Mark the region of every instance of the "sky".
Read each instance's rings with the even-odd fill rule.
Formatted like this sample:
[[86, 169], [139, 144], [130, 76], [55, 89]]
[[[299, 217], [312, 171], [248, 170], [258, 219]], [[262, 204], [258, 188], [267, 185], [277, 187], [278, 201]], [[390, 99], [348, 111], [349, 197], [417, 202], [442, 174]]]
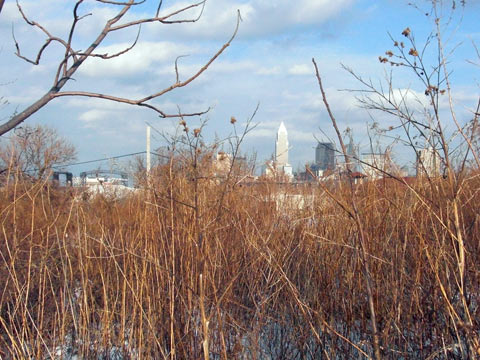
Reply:
[[[202, 133], [207, 143], [228, 138], [233, 132], [230, 118], [237, 118], [236, 129], [239, 134], [258, 105], [258, 110], [252, 121], [256, 126], [245, 138], [240, 150], [247, 155], [255, 154], [259, 166], [274, 154], [276, 131], [283, 120], [288, 130], [290, 149], [289, 158], [294, 170], [299, 170], [312, 161], [317, 140], [335, 139], [335, 134], [323, 104], [311, 59], [316, 58], [328, 98], [341, 131], [350, 128], [361, 152], [368, 152], [374, 137], [373, 122], [385, 127], [398, 125], [398, 120], [381, 112], [368, 111], [360, 106], [356, 98], [363, 93], [348, 91], [362, 89], [361, 85], [344, 67], [380, 86], [392, 70], [393, 88], [410, 91], [412, 107], [425, 102], [424, 87], [409, 70], [380, 63], [378, 58], [394, 47], [391, 37], [402, 41], [402, 30], [409, 26], [420, 48], [434, 29], [433, 19], [425, 14], [431, 11], [428, 1], [417, 1], [415, 6], [407, 4], [412, 1], [394, 0], [369, 1], [363, 0], [207, 0], [200, 18], [196, 23], [170, 24], [151, 23], [142, 26], [136, 46], [124, 55], [111, 60], [89, 59], [79, 69], [64, 89], [97, 92], [123, 97], [141, 98], [176, 83], [174, 60], [179, 56], [178, 67], [180, 80], [186, 79], [200, 69], [231, 37], [236, 25], [237, 9], [242, 17], [237, 35], [230, 45], [201, 76], [185, 87], [173, 90], [151, 102], [167, 113], [211, 111], [200, 117], [186, 119], [189, 128], [193, 129], [206, 122]], [[79, 162], [139, 152], [145, 150], [145, 129], [148, 122], [153, 128], [152, 148], [167, 146], [165, 138], [178, 132], [178, 119], [163, 119], [151, 110], [93, 98], [63, 97], [52, 101], [25, 122], [30, 125], [43, 124], [53, 127], [77, 148]], [[40, 97], [51, 87], [56, 69], [65, 51], [58, 45], [49, 46], [36, 66], [16, 57], [12, 29], [24, 55], [34, 59], [46, 37], [37, 29], [24, 23], [14, 1], [6, 0], [0, 19], [0, 98], [9, 102], [0, 106], [0, 122], [5, 122], [15, 111], [21, 111]], [[446, 54], [454, 50], [448, 59], [456, 114], [462, 124], [470, 120], [479, 98], [480, 59], [473, 44], [480, 44], [478, 25], [480, 1], [470, 0], [463, 9], [459, 2], [451, 22], [442, 28]], [[43, 25], [54, 36], [67, 38], [72, 18], [73, 0], [19, 0], [27, 17]], [[85, 0], [79, 7], [79, 14], [92, 13], [79, 22], [73, 40], [74, 49], [85, 49], [97, 35], [107, 20], [118, 12], [119, 6]], [[98, 48], [99, 53], [112, 53], [130, 46], [136, 38], [138, 27], [113, 32]], [[125, 21], [155, 15], [159, 1], [148, 0], [128, 12]], [[412, 166], [413, 150], [396, 143], [393, 157], [402, 165]], [[191, 4], [185, 1], [163, 0], [161, 15]], [[100, 167], [124, 165], [108, 161], [71, 167], [74, 173]], [[454, 126], [448, 123], [448, 100], [441, 104], [448, 130], [454, 135]], [[183, 13], [182, 18], [193, 19], [198, 17], [201, 7]], [[444, 1], [442, 24], [446, 23], [452, 2]], [[429, 61], [435, 60], [435, 47], [431, 43], [424, 58]], [[379, 143], [385, 148], [392, 138], [382, 138]]]

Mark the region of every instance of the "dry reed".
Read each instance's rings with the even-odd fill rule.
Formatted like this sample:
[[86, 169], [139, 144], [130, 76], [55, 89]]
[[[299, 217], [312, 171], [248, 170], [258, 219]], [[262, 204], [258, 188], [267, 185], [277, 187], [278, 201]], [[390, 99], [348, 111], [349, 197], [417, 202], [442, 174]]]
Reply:
[[[14, 169], [0, 191], [0, 213], [2, 237], [0, 245], [0, 357], [7, 359], [68, 359], [76, 355], [82, 358], [188, 359], [205, 358], [297, 359], [374, 357], [373, 338], [361, 262], [355, 242], [357, 235], [355, 222], [315, 184], [295, 188], [273, 183], [237, 184], [234, 176], [219, 184], [210, 174], [193, 171], [191, 165], [173, 159], [151, 178], [149, 188], [118, 199], [102, 195], [87, 198], [77, 189], [56, 188], [48, 182], [26, 182], [15, 176]], [[462, 358], [477, 342], [479, 331], [479, 244], [480, 234], [478, 174], [464, 173], [465, 181], [458, 196], [460, 229], [454, 229], [455, 220], [445, 179], [420, 180], [408, 186], [392, 180], [372, 181], [355, 187], [359, 216], [364, 228], [382, 356], [386, 358]], [[302, 209], [276, 206], [275, 199], [282, 191], [313, 195], [315, 200]], [[458, 230], [463, 236], [466, 252], [464, 279], [459, 279], [456, 235]], [[329, 190], [340, 202], [350, 196], [344, 185], [329, 184]]]

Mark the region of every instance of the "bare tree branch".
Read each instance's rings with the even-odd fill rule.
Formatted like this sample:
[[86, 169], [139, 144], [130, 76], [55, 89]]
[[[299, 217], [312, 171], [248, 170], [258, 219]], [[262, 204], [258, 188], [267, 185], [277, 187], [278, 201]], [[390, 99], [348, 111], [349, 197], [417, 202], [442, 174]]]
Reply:
[[119, 2], [111, 0], [95, 0], [98, 2], [108, 4], [118, 5], [122, 6], [129, 5], [138, 5], [143, 3], [147, 0], [142, 0], [138, 2], [129, 1], [127, 2]]
[[[103, 59], [111, 59], [122, 55], [133, 49], [137, 43], [140, 35], [141, 29], [141, 25], [140, 25], [138, 30], [137, 35], [132, 45], [120, 51], [110, 55], [108, 53], [102, 54], [91, 53], [89, 56], [92, 57], [97, 57]], [[77, 55], [84, 55], [84, 53], [77, 53]]]
[[36, 27], [46, 34], [47, 38], [46, 42], [42, 46], [38, 52], [35, 60], [32, 60], [22, 55], [20, 49], [19, 45], [15, 37], [13, 26], [12, 29], [12, 36], [14, 40], [16, 49], [16, 55], [20, 58], [34, 65], [38, 65], [44, 50], [53, 42], [57, 42], [63, 45], [66, 49], [66, 55], [73, 52], [71, 48], [69, 43], [60, 38], [51, 35], [49, 31], [44, 27], [38, 23], [34, 21], [29, 20], [17, 0], [17, 7], [23, 18], [26, 23], [34, 27]]
[[151, 109], [158, 113], [161, 118], [170, 118], [200, 116], [206, 114], [210, 109], [198, 112], [190, 113], [183, 113], [167, 114], [157, 107], [153, 105], [143, 102], [140, 100], [135, 100], [127, 98], [118, 97], [106, 94], [89, 92], [77, 91], [65, 91], [63, 92], [59, 92], [52, 95], [52, 98], [64, 97], [65, 96], [70, 96], [87, 97], [96, 98], [113, 101], [115, 102], [144, 107]]
[[[88, 14], [80, 18], [78, 15], [78, 8], [83, 1], [84, 0], [78, 0], [75, 5], [74, 8], [73, 12], [74, 20], [73, 20], [69, 34], [68, 41], [68, 47], [66, 50], [64, 57], [66, 60], [63, 64], [63, 75], [66, 76], [67, 69], [68, 63], [68, 49], [71, 48], [71, 45], [75, 28], [78, 22], [82, 18], [89, 15]], [[58, 78], [58, 72], [56, 78], [57, 80]], [[73, 59], [76, 60], [76, 58]]]
[[163, 0], [160, 0], [158, 6], [156, 13], [156, 17], [160, 16], [159, 15], [159, 13], [161, 9], [163, 2]]
[[176, 83], [179, 83], [180, 82], [179, 78], [178, 65], [178, 61], [180, 58], [190, 56], [188, 55], [179, 55], [181, 56], [177, 56], [177, 58], [175, 60], [175, 67], [176, 79]]
[[207, 63], [192, 76], [186, 80], [182, 82], [178, 82], [163, 90], [155, 94], [150, 95], [140, 100], [140, 103], [143, 103], [154, 98], [161, 96], [170, 91], [176, 88], [183, 87], [187, 85], [197, 78], [223, 53], [226, 48], [230, 46], [231, 43], [237, 34], [241, 17], [240, 18], [240, 13], [238, 10], [237, 16], [237, 20], [236, 27], [232, 36], [217, 52]]
[[[203, 13], [204, 7], [206, 3], [206, 0], [203, 1], [184, 7], [169, 14], [161, 17], [157, 16], [152, 18], [141, 19], [116, 26], [111, 28], [111, 31], [114, 31], [141, 24], [144, 23], [155, 22], [159, 22], [165, 24], [191, 23], [199, 21]], [[186, 12], [186, 11], [199, 6], [203, 6], [200, 13], [196, 18], [191, 19], [171, 20], [166, 20], [176, 15]]]
[[[61, 92], [61, 90], [68, 81], [73, 79], [73, 76], [79, 67], [89, 58], [109, 59], [123, 55], [134, 48], [138, 41], [140, 34], [140, 26], [136, 37], [132, 45], [114, 54], [104, 54], [96, 53], [95, 50], [112, 31], [128, 28], [150, 22], [159, 22], [165, 24], [171, 24], [198, 21], [203, 12], [206, 0], [201, 1], [181, 8], [161, 17], [158, 16], [163, 1], [159, 2], [156, 16], [152, 18], [144, 18], [122, 24], [116, 25], [133, 6], [141, 4], [146, 1], [130, 1], [96, 0], [100, 3], [122, 6], [116, 15], [108, 20], [103, 28], [87, 49], [83, 51], [79, 50], [74, 50], [72, 45], [75, 34], [76, 27], [79, 21], [92, 14], [79, 15], [79, 8], [85, 0], [77, 0], [73, 8], [73, 18], [68, 37], [66, 40], [53, 35], [43, 26], [37, 22], [29, 19], [17, 0], [17, 6], [24, 20], [28, 24], [41, 30], [47, 37], [44, 44], [40, 47], [35, 58], [31, 59], [21, 53], [19, 44], [16, 39], [12, 28], [12, 34], [16, 48], [16, 56], [34, 65], [38, 65], [44, 52], [52, 42], [58, 42], [65, 47], [65, 53], [59, 62], [52, 87], [39, 99], [19, 113], [14, 115], [6, 122], [0, 125], [0, 135], [13, 129], [52, 100], [52, 99], [67, 96], [79, 96], [97, 98], [148, 108], [158, 113], [161, 118], [204, 115], [208, 110], [181, 114], [168, 114], [149, 102], [177, 88], [185, 87], [201, 75], [230, 45], [237, 34], [241, 17], [238, 10], [235, 28], [231, 37], [197, 72], [184, 81], [180, 81], [178, 70], [178, 57], [175, 63], [176, 82], [155, 93], [146, 96], [140, 99], [133, 99], [87, 91], [69, 91]], [[201, 12], [196, 18], [175, 20], [167, 20], [175, 16], [181, 14], [189, 10], [201, 6]]]

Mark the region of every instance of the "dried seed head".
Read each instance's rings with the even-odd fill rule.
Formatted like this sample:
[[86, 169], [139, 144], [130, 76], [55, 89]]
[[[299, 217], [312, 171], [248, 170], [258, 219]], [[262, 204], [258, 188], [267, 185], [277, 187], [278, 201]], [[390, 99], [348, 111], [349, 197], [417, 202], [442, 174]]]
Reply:
[[233, 115], [230, 120], [231, 125], [232, 124], [235, 124], [237, 120], [236, 119]]
[[390, 57], [392, 57], [394, 55], [392, 51], [388, 50], [388, 52], [387, 50], [385, 54]]
[[429, 85], [425, 91], [425, 95], [427, 95], [427, 96], [431, 94], [434, 94], [438, 92], [438, 87], [434, 86], [435, 85], [430, 85], [430, 87]]
[[379, 56], [379, 60], [381, 63], [385, 63], [388, 62], [388, 59], [384, 57]]
[[197, 128], [193, 130], [194, 136], [197, 137], [198, 137], [201, 131], [199, 128]]
[[180, 125], [185, 127], [186, 125], [186, 121], [185, 120], [181, 120], [179, 123], [179, 125]]
[[408, 27], [404, 29], [402, 33], [403, 36], [408, 37], [410, 35], [411, 31], [409, 28], [410, 27]]
[[416, 49], [412, 48], [411, 48], [409, 52], [409, 55], [414, 56], [418, 56], [418, 53]]

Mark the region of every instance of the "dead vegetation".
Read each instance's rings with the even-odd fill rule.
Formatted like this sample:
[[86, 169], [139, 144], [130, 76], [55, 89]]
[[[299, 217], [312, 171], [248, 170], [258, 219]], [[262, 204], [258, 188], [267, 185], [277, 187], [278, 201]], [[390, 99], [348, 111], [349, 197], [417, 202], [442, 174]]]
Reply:
[[[276, 211], [274, 203], [264, 200], [281, 190], [274, 184], [228, 187], [201, 177], [196, 178], [185, 168], [171, 160], [152, 180], [150, 191], [136, 193], [124, 199], [110, 199], [100, 196], [85, 202], [77, 192], [51, 187], [48, 182], [29, 182], [15, 178], [3, 186], [0, 194], [1, 238], [0, 354], [4, 358], [67, 359], [76, 354], [83, 358], [224, 358], [284, 359], [307, 358], [353, 358], [374, 356], [373, 337], [362, 265], [355, 240], [358, 235], [355, 222], [319, 188], [308, 188], [316, 194], [314, 205], [297, 211]], [[364, 229], [381, 353], [385, 358], [458, 358], [479, 350], [474, 347], [478, 340], [479, 249], [478, 174], [465, 173], [458, 211], [466, 253], [464, 279], [458, 279], [457, 241], [451, 227], [454, 222], [451, 204], [442, 194], [449, 184], [443, 179], [414, 183], [410, 188], [393, 180], [367, 183], [355, 189], [359, 217]], [[329, 189], [341, 201], [346, 201], [350, 193], [340, 184]], [[415, 193], [427, 194], [428, 202]], [[472, 325], [466, 323], [467, 309]]]

